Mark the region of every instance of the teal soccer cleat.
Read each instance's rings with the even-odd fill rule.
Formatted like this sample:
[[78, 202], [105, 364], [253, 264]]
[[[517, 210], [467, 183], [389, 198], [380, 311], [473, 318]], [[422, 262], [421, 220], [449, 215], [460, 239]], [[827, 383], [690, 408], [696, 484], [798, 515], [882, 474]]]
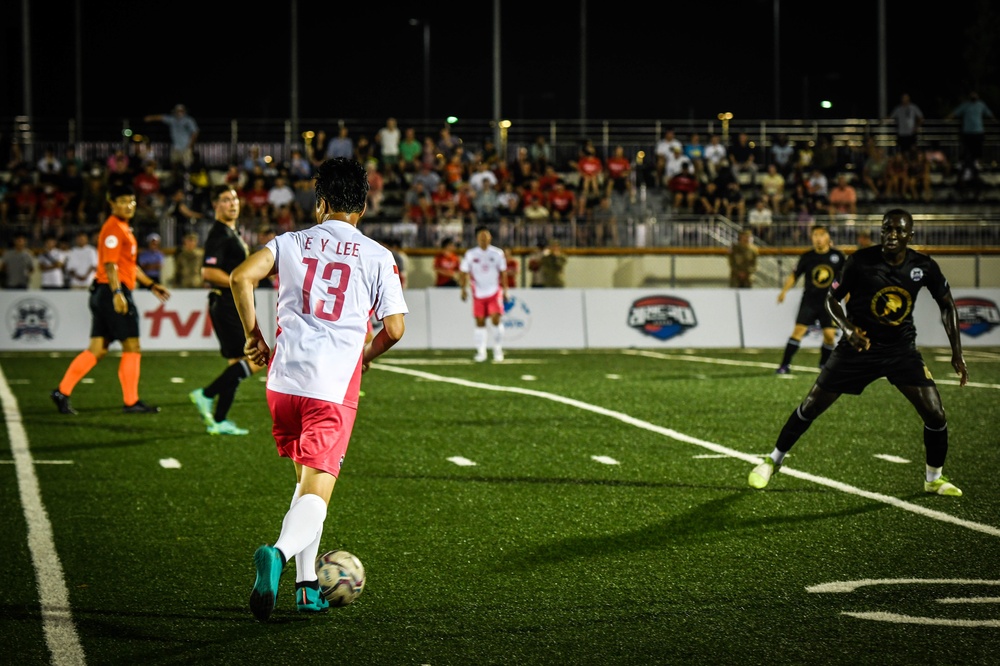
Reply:
[[206, 426], [211, 426], [215, 423], [213, 411], [214, 407], [212, 399], [205, 396], [203, 390], [200, 388], [189, 393], [189, 398], [196, 406]]
[[254, 564], [257, 572], [253, 589], [249, 601], [249, 605], [253, 614], [258, 621], [267, 621], [275, 608], [276, 596], [283, 567], [281, 552], [271, 546], [263, 545], [258, 548], [254, 555]]
[[247, 435], [250, 431], [247, 429], [238, 427], [235, 423], [230, 420], [225, 420], [220, 422], [214, 422], [207, 427], [207, 432], [212, 435]]
[[319, 588], [318, 582], [308, 583], [296, 583], [296, 593], [297, 611], [305, 613], [317, 613], [326, 612], [330, 606], [328, 601], [323, 597]]

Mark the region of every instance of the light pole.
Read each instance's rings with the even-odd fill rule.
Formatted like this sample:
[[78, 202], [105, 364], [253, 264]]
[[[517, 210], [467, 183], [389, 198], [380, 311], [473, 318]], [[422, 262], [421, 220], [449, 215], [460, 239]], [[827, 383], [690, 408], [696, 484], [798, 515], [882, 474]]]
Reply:
[[411, 18], [409, 22], [411, 26], [423, 25], [423, 59], [424, 63], [423, 80], [423, 120], [426, 122], [430, 117], [430, 59], [431, 29], [429, 20], [423, 19]]

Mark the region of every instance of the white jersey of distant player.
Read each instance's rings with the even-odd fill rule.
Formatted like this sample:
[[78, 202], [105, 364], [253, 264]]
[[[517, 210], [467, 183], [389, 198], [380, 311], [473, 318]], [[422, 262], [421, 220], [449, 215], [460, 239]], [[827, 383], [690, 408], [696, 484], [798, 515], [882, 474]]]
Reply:
[[265, 244], [274, 255], [279, 277], [277, 299], [277, 334], [266, 387], [277, 392], [320, 399], [356, 408], [360, 383], [362, 355], [370, 312], [380, 320], [389, 315], [408, 313], [395, 263], [390, 251], [346, 222], [331, 220], [307, 229], [281, 234]]
[[507, 271], [507, 264], [504, 252], [497, 247], [490, 245], [484, 250], [477, 245], [467, 250], [461, 260], [459, 270], [469, 275], [473, 298], [483, 299], [492, 296], [501, 289], [502, 274]]

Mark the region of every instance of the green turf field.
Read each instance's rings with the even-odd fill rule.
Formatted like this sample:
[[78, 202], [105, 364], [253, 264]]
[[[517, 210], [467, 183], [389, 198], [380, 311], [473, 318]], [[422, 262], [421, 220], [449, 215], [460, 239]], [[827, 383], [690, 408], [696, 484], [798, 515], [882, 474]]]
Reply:
[[946, 472], [966, 495], [957, 499], [924, 494], [922, 424], [910, 404], [883, 380], [858, 397], [845, 396], [805, 434], [767, 490], [750, 490], [745, 478], [816, 377], [817, 351], [802, 349], [788, 378], [773, 375], [781, 350], [738, 350], [545, 352], [510, 350], [504, 364], [472, 364], [470, 350], [434, 352], [389, 351], [365, 377], [357, 426], [326, 520], [322, 550], [349, 549], [365, 563], [369, 580], [357, 603], [313, 618], [295, 612], [292, 567], [286, 569], [272, 622], [257, 623], [248, 610], [255, 547], [276, 540], [294, 486], [293, 466], [274, 452], [262, 376], [244, 381], [229, 417], [252, 432], [246, 437], [208, 436], [187, 393], [213, 379], [224, 365], [218, 354], [145, 353], [140, 397], [164, 408], [159, 415], [122, 415], [116, 354], [104, 359], [71, 396], [78, 416], [59, 416], [48, 397], [74, 354], [0, 356], [6, 428], [0, 430], [0, 501], [6, 546], [0, 571], [2, 662], [14, 664], [434, 664], [999, 664], [1000, 645], [1000, 349], [968, 349], [971, 385], [959, 388], [942, 349], [923, 349], [949, 414], [951, 445]]

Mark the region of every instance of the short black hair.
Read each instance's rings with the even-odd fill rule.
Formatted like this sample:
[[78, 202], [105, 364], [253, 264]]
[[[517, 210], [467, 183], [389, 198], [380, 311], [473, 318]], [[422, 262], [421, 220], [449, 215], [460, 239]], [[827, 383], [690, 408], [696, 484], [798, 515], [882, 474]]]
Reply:
[[326, 160], [317, 169], [315, 177], [315, 192], [317, 199], [326, 202], [330, 209], [336, 212], [353, 213], [361, 213], [365, 208], [369, 186], [366, 169], [359, 162], [351, 158], [336, 157]]
[[115, 181], [108, 187], [108, 198], [110, 202], [122, 196], [135, 196], [135, 191], [131, 184], [123, 181]]
[[236, 187], [234, 185], [227, 183], [216, 185], [212, 188], [211, 201], [214, 202], [218, 200], [221, 196], [223, 194], [230, 191], [236, 191]]
[[480, 231], [489, 231], [489, 227], [485, 225], [478, 225], [475, 230], [475, 234], [478, 235]]

